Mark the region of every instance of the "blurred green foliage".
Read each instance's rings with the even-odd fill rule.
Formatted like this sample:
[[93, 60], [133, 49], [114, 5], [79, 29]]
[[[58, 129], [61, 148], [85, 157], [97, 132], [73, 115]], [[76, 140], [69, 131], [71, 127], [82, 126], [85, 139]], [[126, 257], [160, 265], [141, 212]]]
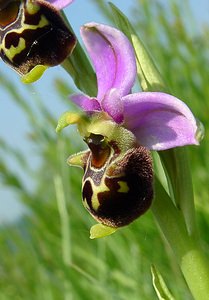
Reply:
[[[81, 199], [81, 170], [67, 167], [66, 160], [68, 155], [81, 150], [84, 146], [74, 131], [67, 130], [57, 137], [54, 130], [57, 121], [36, 92], [30, 87], [26, 87], [24, 96], [5, 75], [0, 73], [0, 86], [16, 103], [26, 116], [30, 125], [30, 142], [40, 161], [36, 168], [31, 168], [22, 152], [0, 140], [0, 176], [1, 184], [15, 191], [15, 195], [27, 208], [27, 212], [18, 223], [1, 225], [0, 234], [0, 299], [5, 300], [39, 299], [43, 300], [76, 299], [88, 300], [97, 299], [112, 299], [116, 300], [137, 299], [144, 300], [157, 299], [151, 283], [150, 264], [156, 265], [176, 299], [192, 299], [177, 266], [172, 263], [172, 251], [168, 247], [155, 224], [150, 212], [126, 228], [109, 237], [99, 240], [89, 240], [89, 229], [94, 222], [82, 206]], [[189, 147], [195, 194], [198, 222], [206, 253], [209, 253], [209, 240], [208, 236], [209, 224], [209, 185], [209, 163], [208, 122], [209, 102], [208, 67], [207, 61], [209, 29], [205, 27], [195, 32], [196, 24], [190, 12], [189, 3], [178, 5], [176, 1], [170, 1], [162, 6], [159, 1], [147, 1], [139, 0], [133, 2], [133, 15], [132, 22], [167, 82], [174, 95], [186, 102], [195, 114], [204, 124], [206, 131], [205, 138], [200, 147]], [[25, 184], [7, 162], [8, 154], [33, 182], [33, 189], [29, 190]], [[71, 90], [67, 83], [57, 79], [54, 86], [60, 99], [66, 99]], [[104, 1], [93, 1], [106, 16], [108, 21], [113, 21]], [[29, 106], [27, 99], [31, 94], [35, 95], [36, 109]]]

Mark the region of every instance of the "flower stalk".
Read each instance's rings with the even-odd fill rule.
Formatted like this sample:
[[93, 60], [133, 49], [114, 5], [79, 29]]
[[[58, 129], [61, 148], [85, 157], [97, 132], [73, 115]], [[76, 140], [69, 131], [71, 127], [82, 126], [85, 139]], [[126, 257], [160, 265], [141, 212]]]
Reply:
[[188, 233], [188, 234], [196, 239], [198, 235], [195, 217], [194, 197], [193, 192], [193, 187], [190, 168], [189, 161], [188, 153], [186, 148], [177, 148], [175, 149], [171, 149], [167, 151], [160, 152], [160, 157], [166, 171], [168, 180], [171, 180], [170, 189], [170, 193], [173, 194], [173, 201], [175, 202], [176, 206], [183, 214]]
[[170, 198], [158, 180], [157, 178], [155, 181], [155, 198], [154, 202], [152, 206], [152, 211], [155, 219], [172, 250], [175, 258], [180, 267], [183, 274], [185, 278], [189, 288], [193, 295], [195, 300], [204, 300], [209, 292], [209, 263], [202, 250], [199, 239], [195, 239], [194, 236], [190, 236], [186, 227], [183, 214], [178, 210], [172, 202]]

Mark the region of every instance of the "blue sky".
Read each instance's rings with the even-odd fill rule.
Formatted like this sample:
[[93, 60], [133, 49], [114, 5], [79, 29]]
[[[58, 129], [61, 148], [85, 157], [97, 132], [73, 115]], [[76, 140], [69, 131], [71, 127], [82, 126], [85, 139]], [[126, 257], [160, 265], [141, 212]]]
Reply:
[[[26, 143], [27, 121], [20, 110], [6, 95], [1, 92], [0, 97], [0, 138], [5, 138], [9, 143], [22, 150], [28, 157], [30, 150], [29, 145]], [[87, 22], [93, 21], [97, 22], [104, 23], [105, 19], [95, 7], [92, 1], [88, 0], [75, 0], [73, 4], [66, 9], [65, 11], [77, 35], [79, 35], [79, 30], [80, 26]], [[65, 71], [60, 67], [56, 67], [49, 70], [35, 86], [37, 89], [44, 97], [49, 104], [50, 107], [53, 102], [53, 110], [56, 111], [57, 117], [64, 111], [68, 109], [59, 104], [59, 102], [50, 91], [50, 85], [55, 75], [61, 77], [65, 76]], [[8, 190], [3, 189], [0, 185], [0, 223], [9, 220], [13, 220], [19, 216], [22, 212], [22, 207], [16, 200], [15, 194]], [[200, 23], [204, 22], [208, 24], [209, 20], [209, 3], [205, 0], [195, 1], [197, 0], [190, 0], [196, 18]], [[124, 0], [113, 0], [112, 2], [122, 10], [126, 15], [130, 15], [131, 8], [135, 0], [126, 1]], [[9, 75], [10, 80], [18, 84], [21, 89], [22, 86], [18, 76], [14, 71], [9, 69], [6, 65], [0, 62], [0, 68]], [[23, 173], [20, 169], [21, 176], [25, 177]], [[166, 4], [168, 0], [164, 0]], [[110, 1], [103, 1], [108, 3]]]

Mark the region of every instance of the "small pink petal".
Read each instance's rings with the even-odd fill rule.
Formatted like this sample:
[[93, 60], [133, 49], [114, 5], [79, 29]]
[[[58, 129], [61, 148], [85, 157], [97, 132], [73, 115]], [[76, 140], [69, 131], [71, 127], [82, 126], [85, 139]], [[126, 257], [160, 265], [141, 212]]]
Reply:
[[125, 126], [135, 134], [140, 144], [152, 150], [164, 150], [175, 147], [199, 143], [196, 139], [197, 126], [196, 121], [192, 113], [185, 103], [175, 97], [168, 94], [157, 92], [142, 92], [129, 95], [122, 98], [124, 106], [124, 112]]
[[71, 100], [82, 109], [85, 111], [100, 111], [101, 109], [99, 102], [94, 98], [89, 97], [89, 96], [82, 94], [75, 94], [70, 96], [70, 100]]

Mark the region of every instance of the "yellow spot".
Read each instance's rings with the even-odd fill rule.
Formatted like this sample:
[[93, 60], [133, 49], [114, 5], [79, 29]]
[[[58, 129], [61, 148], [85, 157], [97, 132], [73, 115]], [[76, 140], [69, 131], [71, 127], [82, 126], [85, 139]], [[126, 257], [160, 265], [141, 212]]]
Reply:
[[37, 13], [40, 9], [40, 6], [34, 3], [28, 2], [27, 7], [26, 8], [28, 13], [32, 15]]
[[129, 186], [128, 188], [127, 182], [123, 181], [118, 181], [118, 183], [120, 187], [118, 190], [118, 192], [123, 193], [127, 193], [129, 190]]
[[106, 185], [104, 181], [104, 178], [103, 178], [99, 186], [94, 185], [93, 181], [91, 180], [90, 180], [92, 183], [93, 192], [92, 199], [92, 206], [95, 211], [97, 211], [100, 205], [98, 198], [98, 194], [101, 193], [110, 191], [110, 190]]
[[[41, 18], [41, 19], [38, 25], [34, 25], [34, 27], [31, 25], [30, 24], [30, 29], [42, 28], [43, 27], [49, 24], [49, 22], [46, 18], [46, 17], [42, 15]], [[31, 28], [32, 26], [33, 28]]]
[[22, 51], [23, 50], [24, 50], [26, 46], [25, 41], [23, 38], [20, 38], [17, 47], [15, 47], [12, 45], [9, 49], [5, 48], [4, 49], [5, 54], [10, 61], [12, 62], [14, 57], [16, 56], [14, 55], [21, 53]]
[[100, 205], [99, 201], [98, 200], [98, 192], [95, 191], [95, 188], [93, 188], [93, 193], [91, 201], [92, 206], [95, 211], [97, 211]]
[[26, 84], [32, 83], [38, 80], [43, 74], [48, 67], [43, 65], [36, 65], [31, 71], [21, 77], [21, 81]]

